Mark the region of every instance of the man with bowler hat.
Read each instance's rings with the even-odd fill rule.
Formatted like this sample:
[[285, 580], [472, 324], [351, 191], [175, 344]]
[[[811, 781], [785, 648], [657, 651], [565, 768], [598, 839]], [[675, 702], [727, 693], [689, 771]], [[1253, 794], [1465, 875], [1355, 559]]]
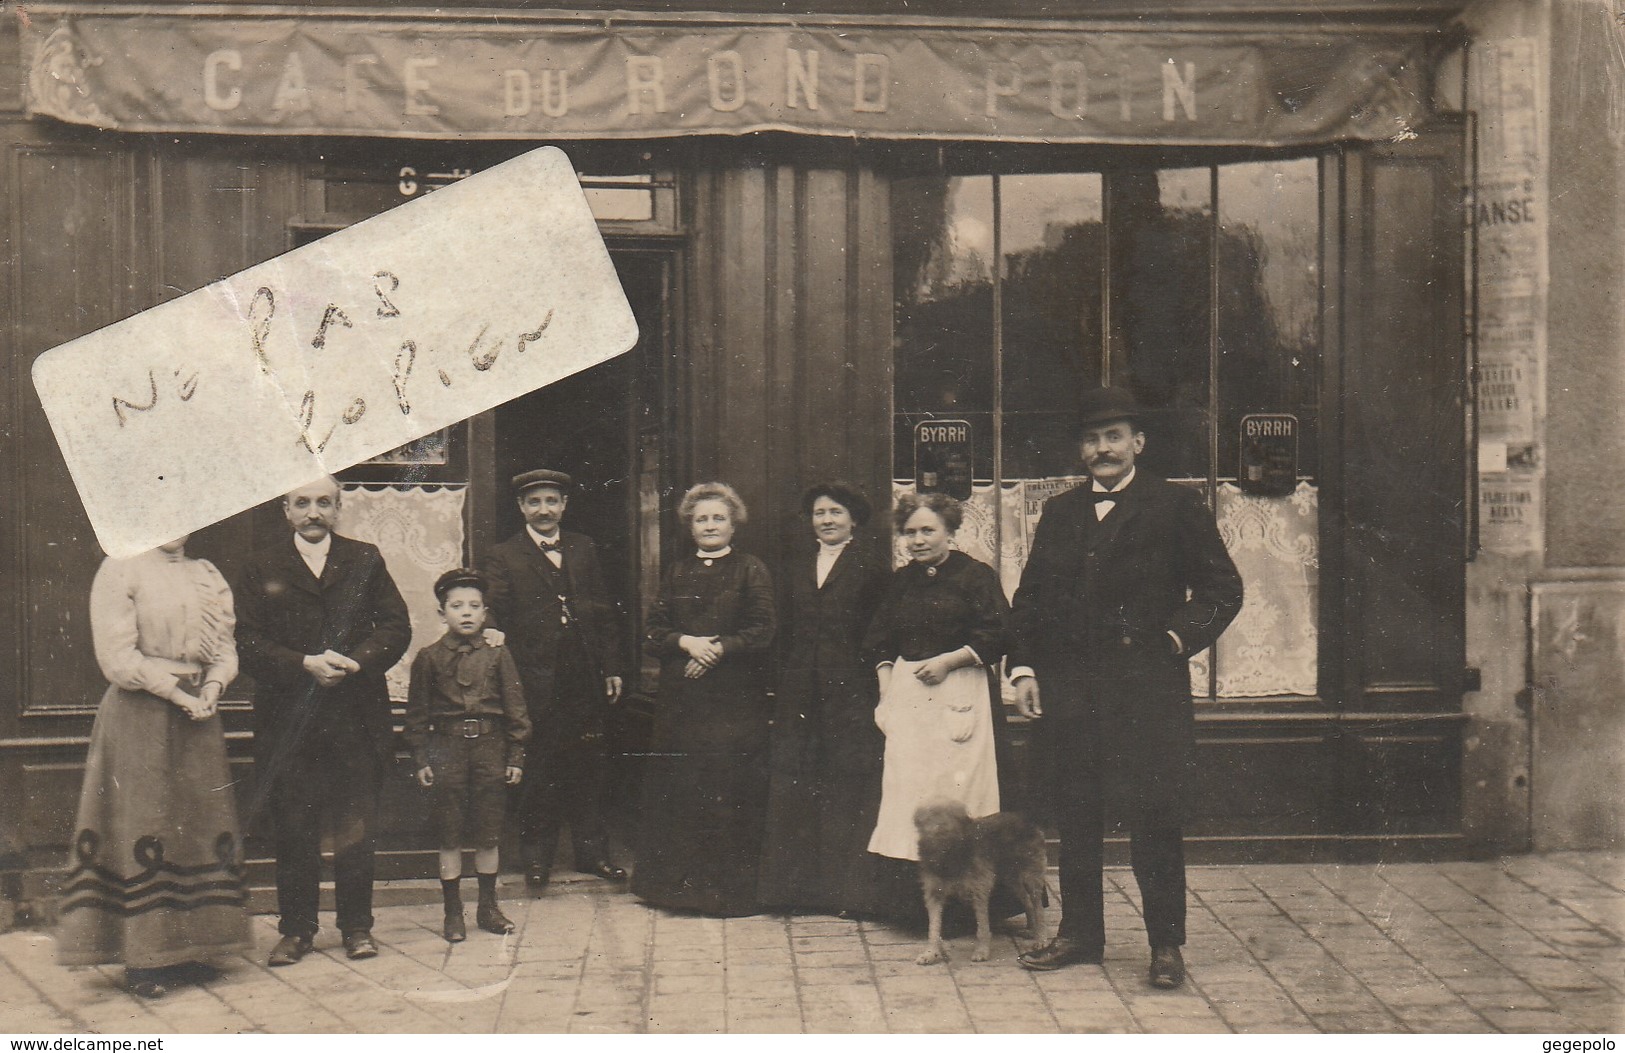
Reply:
[[1080, 422], [1081, 455], [1092, 480], [1046, 501], [1013, 605], [1010, 660], [1020, 714], [1042, 722], [1054, 762], [1047, 773], [1061, 842], [1060, 873], [1063, 914], [1056, 938], [1018, 958], [1029, 969], [1050, 970], [1077, 963], [1100, 964], [1104, 953], [1103, 838], [1107, 824], [1126, 826], [1151, 950], [1150, 983], [1162, 989], [1183, 984], [1186, 895], [1181, 823], [1195, 736], [1188, 658], [1212, 645], [1242, 607], [1242, 583], [1200, 493], [1149, 475], [1135, 464], [1146, 445], [1141, 408], [1127, 390], [1100, 387], [1085, 393]]
[[492, 623], [504, 632], [525, 689], [533, 729], [530, 753], [519, 795], [518, 821], [527, 885], [536, 890], [546, 885], [563, 819], [569, 819], [576, 870], [612, 881], [624, 879], [626, 872], [610, 861], [602, 813], [607, 773], [606, 726], [609, 707], [621, 698], [623, 682], [618, 610], [605, 589], [595, 544], [589, 537], [560, 530], [573, 484], [570, 475], [540, 468], [514, 476], [512, 483], [525, 528], [493, 549], [487, 568]]
[[412, 630], [406, 605], [376, 546], [335, 534], [341, 511], [341, 488], [334, 478], [324, 477], [289, 492], [281, 501], [291, 532], [249, 558], [233, 585], [237, 614], [236, 640], [243, 670], [256, 680], [254, 711], [256, 780], [273, 816], [280, 939], [267, 959], [271, 966], [293, 965], [310, 952], [317, 929], [321, 839], [325, 819], [332, 826], [337, 924], [347, 957], [364, 960], [379, 953], [371, 935], [376, 815], [383, 777], [393, 766], [393, 721], [385, 675], [407, 650]]

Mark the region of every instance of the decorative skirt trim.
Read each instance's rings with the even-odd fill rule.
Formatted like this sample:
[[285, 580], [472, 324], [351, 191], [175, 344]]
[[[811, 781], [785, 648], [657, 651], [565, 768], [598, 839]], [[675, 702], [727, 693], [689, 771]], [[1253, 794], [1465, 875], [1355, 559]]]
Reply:
[[191, 869], [201, 872], [173, 877], [165, 874], [150, 872], [126, 881], [99, 869], [77, 869], [70, 873], [59, 908], [60, 915], [89, 908], [128, 918], [158, 909], [186, 911], [209, 906], [242, 906], [247, 900], [241, 872], [213, 867]]

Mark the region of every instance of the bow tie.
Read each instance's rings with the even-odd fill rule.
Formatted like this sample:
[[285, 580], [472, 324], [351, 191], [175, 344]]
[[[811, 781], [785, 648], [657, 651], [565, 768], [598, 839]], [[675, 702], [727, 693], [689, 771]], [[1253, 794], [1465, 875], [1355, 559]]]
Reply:
[[1116, 491], [1099, 491], [1091, 489], [1090, 491], [1091, 500], [1096, 503], [1104, 501], [1115, 502], [1120, 501], [1128, 495], [1128, 488], [1125, 489]]
[[552, 552], [557, 552], [561, 550], [561, 540], [550, 541], [544, 540], [540, 540], [537, 542], [539, 549], [545, 553]]

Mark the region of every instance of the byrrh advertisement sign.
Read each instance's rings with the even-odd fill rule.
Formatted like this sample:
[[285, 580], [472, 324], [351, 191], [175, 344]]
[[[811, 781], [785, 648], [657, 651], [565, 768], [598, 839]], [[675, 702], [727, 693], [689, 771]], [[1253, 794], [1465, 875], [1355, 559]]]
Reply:
[[1116, 142], [1284, 144], [1392, 137], [1426, 118], [1426, 46], [1410, 39], [1354, 33], [1266, 34], [1036, 29], [999, 22], [977, 27], [865, 20], [842, 26], [766, 21], [760, 24], [655, 17], [542, 20], [362, 19], [289, 8], [220, 13], [160, 13], [31, 5], [19, 9], [29, 66], [28, 103], [30, 114], [124, 131], [511, 138], [613, 138], [774, 130], [870, 137]]

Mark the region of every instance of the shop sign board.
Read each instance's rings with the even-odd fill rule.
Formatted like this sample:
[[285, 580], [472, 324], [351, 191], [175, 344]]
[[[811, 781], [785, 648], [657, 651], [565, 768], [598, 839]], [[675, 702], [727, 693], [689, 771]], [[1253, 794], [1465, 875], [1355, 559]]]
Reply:
[[735, 18], [710, 23], [688, 15], [549, 16], [501, 21], [455, 15], [381, 19], [286, 4], [287, 17], [260, 17], [219, 4], [135, 14], [96, 5], [33, 3], [20, 7], [28, 114], [127, 132], [380, 136], [411, 139], [626, 138], [780, 131], [818, 135], [1049, 142], [1280, 145], [1387, 139], [1427, 122], [1430, 94], [1428, 42], [1357, 30], [1255, 34], [1153, 28], [1100, 30], [982, 19], [972, 24], [941, 19]]
[[970, 499], [973, 485], [972, 432], [970, 422], [963, 420], [930, 420], [919, 422], [915, 427], [915, 475], [916, 491], [920, 493], [941, 492], [962, 501]]
[[1240, 461], [1237, 478], [1238, 485], [1244, 492], [1269, 496], [1285, 496], [1293, 493], [1297, 483], [1299, 444], [1299, 421], [1295, 415], [1279, 413], [1262, 413], [1245, 415], [1240, 422]]

